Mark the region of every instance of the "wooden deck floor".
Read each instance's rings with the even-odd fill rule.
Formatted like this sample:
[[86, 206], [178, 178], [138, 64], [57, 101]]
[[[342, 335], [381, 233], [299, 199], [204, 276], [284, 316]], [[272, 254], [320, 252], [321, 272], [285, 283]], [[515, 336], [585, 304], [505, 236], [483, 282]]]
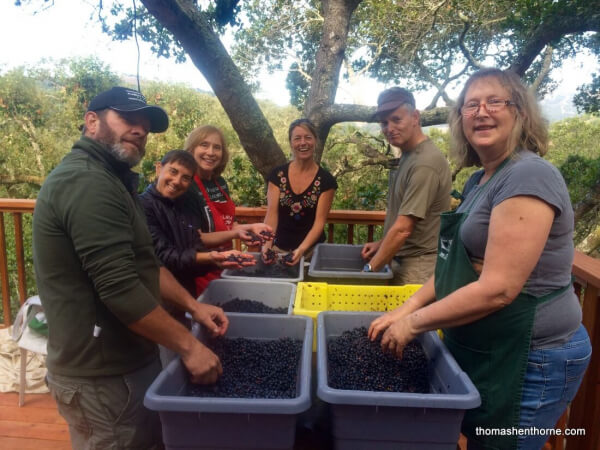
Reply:
[[[0, 393], [0, 450], [43, 450], [50, 449], [67, 450], [71, 449], [67, 424], [57, 411], [56, 405], [50, 394], [26, 394], [24, 406], [18, 407], [18, 393]], [[466, 441], [462, 434], [458, 444], [461, 450], [466, 450]], [[546, 444], [543, 450], [563, 448], [564, 447]]]
[[18, 407], [18, 393], [0, 393], [0, 450], [57, 449], [66, 450], [71, 449], [67, 424], [57, 411], [56, 405], [50, 394], [26, 394], [25, 403], [22, 407]]
[[[67, 450], [71, 449], [67, 424], [57, 411], [56, 405], [50, 394], [26, 394], [25, 403], [23, 407], [18, 407], [18, 393], [0, 393], [0, 450], [39, 450], [52, 449]], [[460, 442], [461, 449], [467, 449], [463, 437]]]

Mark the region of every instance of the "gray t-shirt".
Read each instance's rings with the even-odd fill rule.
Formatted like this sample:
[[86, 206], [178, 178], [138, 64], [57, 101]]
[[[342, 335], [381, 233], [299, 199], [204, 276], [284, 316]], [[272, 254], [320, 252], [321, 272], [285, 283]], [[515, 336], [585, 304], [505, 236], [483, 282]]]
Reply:
[[404, 152], [390, 172], [387, 208], [384, 229], [384, 235], [395, 222], [399, 215], [410, 216], [417, 218], [414, 230], [397, 253], [399, 257], [417, 256], [436, 253], [440, 222], [440, 214], [450, 209], [451, 174], [447, 160], [430, 139], [426, 139], [409, 152]]
[[[490, 216], [493, 208], [506, 199], [517, 196], [535, 196], [548, 204], [556, 211], [548, 239], [539, 260], [525, 284], [523, 291], [533, 296], [541, 296], [571, 284], [571, 273], [574, 251], [573, 236], [574, 216], [567, 188], [561, 174], [556, 168], [533, 152], [521, 150], [489, 182], [482, 194], [472, 203], [481, 186], [470, 181], [466, 185], [472, 185], [458, 211], [463, 212], [471, 207], [470, 212], [461, 229], [461, 238], [470, 256], [483, 261], [487, 241]], [[569, 288], [563, 294], [539, 305], [536, 310], [531, 346], [538, 348], [554, 347], [568, 341], [581, 322], [582, 315], [579, 303], [573, 289]], [[481, 178], [482, 170], [473, 174], [472, 178]]]

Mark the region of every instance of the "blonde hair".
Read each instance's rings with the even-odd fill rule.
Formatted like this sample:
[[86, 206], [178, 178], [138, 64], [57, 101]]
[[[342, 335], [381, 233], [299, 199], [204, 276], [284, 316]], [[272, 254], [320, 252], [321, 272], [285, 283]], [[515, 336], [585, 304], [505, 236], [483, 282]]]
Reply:
[[537, 100], [530, 90], [526, 87], [515, 73], [494, 68], [487, 68], [474, 73], [467, 81], [449, 115], [449, 125], [452, 139], [451, 154], [460, 167], [481, 166], [480, 158], [466, 138], [463, 131], [461, 109], [464, 104], [466, 93], [474, 81], [489, 78], [497, 80], [509, 93], [509, 98], [515, 105], [515, 124], [507, 144], [511, 157], [517, 149], [524, 149], [537, 153], [541, 156], [545, 155], [548, 149], [548, 132], [546, 120], [542, 117]]
[[229, 154], [223, 132], [218, 128], [211, 125], [205, 125], [195, 128], [187, 137], [184, 144], [184, 149], [193, 155], [194, 155], [194, 151], [210, 134], [216, 134], [220, 137], [222, 148], [222, 159], [212, 172], [211, 178], [215, 180], [222, 174], [225, 169], [229, 159]]

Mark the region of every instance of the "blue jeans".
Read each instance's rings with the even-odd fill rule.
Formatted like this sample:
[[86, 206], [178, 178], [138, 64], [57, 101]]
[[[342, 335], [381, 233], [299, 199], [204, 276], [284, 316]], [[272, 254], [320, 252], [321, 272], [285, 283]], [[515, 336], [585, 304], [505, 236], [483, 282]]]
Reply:
[[[558, 420], [574, 397], [580, 385], [587, 367], [590, 361], [592, 348], [586, 329], [581, 324], [579, 328], [567, 343], [559, 347], [547, 349], [530, 349], [522, 396], [521, 404], [520, 427], [525, 428], [534, 427], [538, 429], [554, 429]], [[531, 435], [519, 436], [518, 448], [522, 450], [539, 450], [551, 435]]]

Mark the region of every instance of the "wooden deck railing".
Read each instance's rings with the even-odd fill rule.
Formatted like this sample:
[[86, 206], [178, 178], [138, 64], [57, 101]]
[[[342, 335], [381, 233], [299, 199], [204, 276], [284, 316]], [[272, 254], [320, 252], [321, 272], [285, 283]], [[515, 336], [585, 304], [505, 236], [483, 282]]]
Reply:
[[[583, 314], [583, 322], [590, 335], [594, 350], [590, 364], [585, 377], [576, 397], [569, 410], [569, 414], [563, 417], [560, 424], [567, 429], [585, 429], [585, 436], [565, 436], [565, 439], [557, 438], [551, 440], [553, 450], [596, 450], [600, 448], [600, 261], [576, 251], [573, 265], [574, 287], [582, 300]], [[20, 305], [25, 301], [27, 293], [27, 284], [25, 266], [23, 231], [23, 214], [32, 214], [36, 200], [8, 199], [0, 199], [0, 281], [2, 288], [2, 310], [4, 314], [4, 326], [9, 326], [12, 320], [10, 307], [11, 297], [6, 237], [7, 225], [4, 218], [12, 216], [14, 240], [14, 257], [16, 262], [17, 282], [17, 294]], [[328, 241], [333, 242], [334, 224], [343, 224], [347, 226], [347, 243], [355, 243], [355, 225], [367, 225], [367, 241], [372, 241], [375, 227], [383, 224], [385, 214], [381, 211], [334, 210], [329, 213], [327, 224]], [[247, 223], [262, 222], [266, 208], [256, 208], [238, 207], [235, 213], [240, 222]]]

